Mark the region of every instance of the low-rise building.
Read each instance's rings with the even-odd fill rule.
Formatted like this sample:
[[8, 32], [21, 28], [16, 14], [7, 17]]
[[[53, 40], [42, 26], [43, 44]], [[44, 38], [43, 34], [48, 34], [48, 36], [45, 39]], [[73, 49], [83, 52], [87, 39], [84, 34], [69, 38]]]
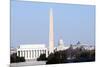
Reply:
[[45, 46], [45, 44], [23, 44], [25, 45], [20, 45], [18, 49], [17, 47], [17, 56], [24, 57], [25, 57], [26, 61], [28, 59], [36, 59], [42, 54], [46, 54], [47, 57], [48, 55], [48, 50]]

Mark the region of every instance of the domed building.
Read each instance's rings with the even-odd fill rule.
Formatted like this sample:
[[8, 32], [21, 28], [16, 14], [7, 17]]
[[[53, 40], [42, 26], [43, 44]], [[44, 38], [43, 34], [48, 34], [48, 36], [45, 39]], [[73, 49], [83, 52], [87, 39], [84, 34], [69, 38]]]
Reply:
[[56, 51], [60, 51], [65, 50], [69, 48], [69, 46], [65, 46], [67, 47], [63, 46], [65, 45], [63, 39], [61, 37], [58, 41], [58, 47], [56, 47]]

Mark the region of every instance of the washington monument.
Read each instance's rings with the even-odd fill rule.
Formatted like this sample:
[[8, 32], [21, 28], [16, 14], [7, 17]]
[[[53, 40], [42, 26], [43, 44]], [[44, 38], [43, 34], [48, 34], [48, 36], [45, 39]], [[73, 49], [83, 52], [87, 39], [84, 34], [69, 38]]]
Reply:
[[53, 24], [53, 15], [52, 8], [50, 8], [50, 22], [49, 35], [49, 54], [54, 52], [54, 37]]

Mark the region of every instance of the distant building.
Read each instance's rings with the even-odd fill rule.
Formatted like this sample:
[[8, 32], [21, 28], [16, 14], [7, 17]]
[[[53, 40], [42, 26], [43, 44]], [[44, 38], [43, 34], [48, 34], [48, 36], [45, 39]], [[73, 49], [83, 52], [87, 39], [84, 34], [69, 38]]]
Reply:
[[59, 39], [58, 44], [57, 51], [62, 50], [64, 50], [64, 43], [62, 39]]
[[86, 50], [94, 50], [96, 48], [94, 47], [96, 46], [87, 44], [81, 43], [79, 44], [72, 45], [73, 49], [80, 48], [82, 48]]
[[24, 57], [25, 57], [26, 61], [28, 59], [36, 59], [42, 54], [46, 54], [47, 57], [48, 55], [48, 50], [45, 46], [45, 44], [23, 44], [25, 45], [20, 45], [20, 46], [17, 50], [17, 56]]
[[58, 42], [58, 47], [56, 47], [56, 51], [61, 51], [69, 48], [71, 46], [66, 45], [68, 46], [63, 46], [65, 45], [63, 39], [60, 38]]

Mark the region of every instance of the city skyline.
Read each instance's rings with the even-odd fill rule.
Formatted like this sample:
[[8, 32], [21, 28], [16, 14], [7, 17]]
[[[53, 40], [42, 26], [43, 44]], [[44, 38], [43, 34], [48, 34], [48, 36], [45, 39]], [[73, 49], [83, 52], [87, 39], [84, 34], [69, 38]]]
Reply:
[[[49, 9], [51, 8], [53, 9], [54, 25], [54, 36], [55, 46], [59, 45], [58, 44], [58, 41], [61, 36], [62, 38], [66, 44], [73, 44], [77, 43], [78, 41], [95, 45], [95, 6], [86, 5], [82, 5], [66, 4], [59, 4], [47, 3], [29, 2], [15, 1], [11, 1], [11, 33], [11, 45], [12, 47], [16, 47], [20, 45], [21, 44], [30, 43], [34, 44], [35, 43], [43, 43], [47, 45], [48, 47], [49, 43], [49, 39], [48, 35], [49, 31]], [[42, 5], [42, 6], [39, 5], [43, 4]]]

